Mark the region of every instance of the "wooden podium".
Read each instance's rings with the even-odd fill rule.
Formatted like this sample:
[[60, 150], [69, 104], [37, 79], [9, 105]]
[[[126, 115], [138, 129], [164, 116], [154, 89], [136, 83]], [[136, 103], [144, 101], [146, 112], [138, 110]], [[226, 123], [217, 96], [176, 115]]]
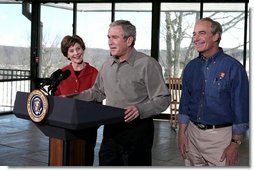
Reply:
[[51, 166], [61, 165], [66, 166], [82, 165], [85, 159], [81, 151], [84, 151], [84, 142], [80, 138], [83, 132], [89, 134], [89, 129], [102, 125], [116, 123], [124, 122], [124, 109], [117, 108], [113, 107], [90, 102], [83, 101], [70, 98], [66, 98], [53, 96], [47, 96], [48, 100], [48, 113], [45, 119], [41, 122], [34, 122], [30, 117], [28, 113], [27, 106], [27, 101], [30, 93], [21, 92], [17, 92], [13, 112], [16, 117], [32, 121], [43, 133], [45, 135], [49, 137], [49, 160], [48, 165]]

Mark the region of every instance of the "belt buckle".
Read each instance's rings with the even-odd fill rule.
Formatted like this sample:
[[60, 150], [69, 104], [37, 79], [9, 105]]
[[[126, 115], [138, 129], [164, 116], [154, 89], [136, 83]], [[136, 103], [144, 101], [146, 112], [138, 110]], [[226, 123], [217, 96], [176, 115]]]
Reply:
[[201, 124], [197, 124], [197, 126], [199, 129], [206, 130], [207, 129], [206, 125]]

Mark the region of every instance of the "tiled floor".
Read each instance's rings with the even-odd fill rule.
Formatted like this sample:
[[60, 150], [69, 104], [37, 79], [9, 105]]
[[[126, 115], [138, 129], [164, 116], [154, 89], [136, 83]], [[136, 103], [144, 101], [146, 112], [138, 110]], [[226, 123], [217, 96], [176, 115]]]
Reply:
[[[30, 121], [22, 119], [16, 118], [15, 115], [0, 115], [0, 166], [47, 166], [48, 160], [48, 137], [41, 133], [39, 129]], [[166, 166], [171, 167], [173, 166], [184, 167], [184, 164], [181, 158], [180, 158], [177, 146], [177, 131], [172, 130], [168, 122], [155, 120], [155, 136], [153, 150], [153, 166]], [[239, 166], [250, 167], [249, 144], [249, 134], [247, 134], [243, 143], [240, 148]], [[102, 136], [102, 131], [103, 127], [100, 127], [98, 131], [98, 136], [97, 143], [95, 151], [95, 160], [94, 165], [98, 167], [98, 152]]]

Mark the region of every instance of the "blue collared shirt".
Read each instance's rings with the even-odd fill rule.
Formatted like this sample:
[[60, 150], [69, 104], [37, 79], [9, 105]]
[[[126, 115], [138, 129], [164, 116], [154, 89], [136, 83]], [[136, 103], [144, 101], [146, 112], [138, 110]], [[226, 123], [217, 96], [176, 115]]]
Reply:
[[233, 123], [233, 134], [242, 134], [249, 128], [249, 83], [247, 74], [241, 63], [232, 57], [224, 53], [221, 48], [215, 55], [206, 60], [201, 56], [198, 57], [189, 62], [183, 72], [182, 91], [178, 117], [179, 123], [183, 123], [187, 124], [190, 120], [204, 124], [215, 125], [230, 123]]

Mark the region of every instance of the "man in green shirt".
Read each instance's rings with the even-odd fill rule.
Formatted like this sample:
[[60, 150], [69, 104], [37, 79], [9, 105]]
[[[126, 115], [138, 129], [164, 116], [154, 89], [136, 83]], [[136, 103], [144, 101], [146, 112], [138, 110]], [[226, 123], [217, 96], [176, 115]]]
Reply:
[[152, 118], [168, 108], [170, 101], [170, 97], [169, 92], [162, 75], [162, 69], [158, 62], [155, 59], [137, 51], [134, 47], [136, 38], [136, 28], [129, 21], [123, 20], [119, 20], [110, 24], [108, 32], [108, 40], [111, 56], [103, 65], [99, 73], [96, 81], [93, 87], [74, 97], [81, 100], [92, 101], [101, 101], [106, 98], [106, 105], [125, 109], [124, 123], [105, 125], [104, 128], [103, 138], [99, 154], [99, 164], [102, 166], [148, 166], [152, 165], [152, 150], [154, 131], [154, 127]]

